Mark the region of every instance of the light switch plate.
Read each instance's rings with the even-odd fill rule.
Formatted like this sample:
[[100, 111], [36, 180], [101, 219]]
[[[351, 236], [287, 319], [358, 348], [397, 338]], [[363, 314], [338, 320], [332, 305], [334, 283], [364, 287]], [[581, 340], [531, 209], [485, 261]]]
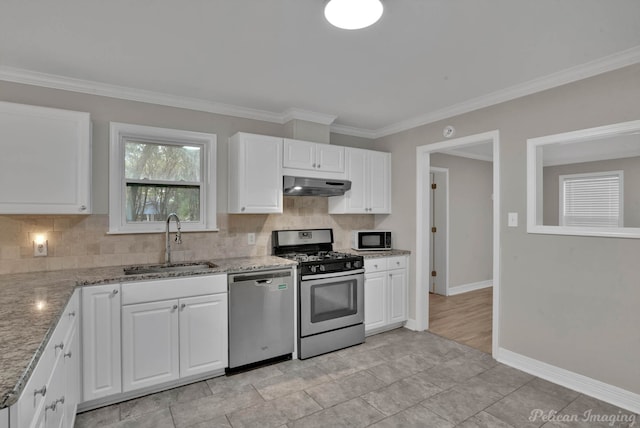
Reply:
[[508, 227], [518, 227], [518, 213], [516, 212], [509, 212], [508, 215]]
[[256, 237], [255, 233], [248, 233], [247, 238], [248, 245], [255, 245], [256, 241]]

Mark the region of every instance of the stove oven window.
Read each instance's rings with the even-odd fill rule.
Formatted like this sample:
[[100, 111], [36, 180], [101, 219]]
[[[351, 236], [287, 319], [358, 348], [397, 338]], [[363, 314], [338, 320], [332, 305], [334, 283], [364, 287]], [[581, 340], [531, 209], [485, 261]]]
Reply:
[[357, 313], [357, 281], [354, 279], [330, 283], [313, 285], [310, 290], [311, 304], [311, 322], [316, 323], [353, 315]]

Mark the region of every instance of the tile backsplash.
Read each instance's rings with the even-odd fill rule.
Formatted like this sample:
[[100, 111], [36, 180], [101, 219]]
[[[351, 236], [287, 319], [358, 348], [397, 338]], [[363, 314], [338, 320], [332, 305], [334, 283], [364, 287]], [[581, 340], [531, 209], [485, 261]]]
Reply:
[[[0, 215], [0, 274], [149, 263], [160, 263], [164, 261], [164, 233], [127, 235], [107, 235], [108, 225], [108, 215], [75, 216], [69, 215]], [[374, 225], [373, 215], [328, 215], [328, 198], [318, 197], [284, 197], [284, 214], [263, 215], [259, 214], [235, 215], [219, 213], [217, 217], [219, 232], [183, 233], [182, 244], [172, 244], [172, 261], [214, 260], [222, 258], [269, 255], [271, 251], [271, 231], [279, 229], [330, 228], [334, 230], [335, 248], [350, 248], [350, 231], [356, 229], [372, 229]], [[48, 257], [33, 257], [33, 241], [36, 234], [44, 234], [48, 242]], [[256, 233], [256, 245], [247, 245], [247, 233]]]

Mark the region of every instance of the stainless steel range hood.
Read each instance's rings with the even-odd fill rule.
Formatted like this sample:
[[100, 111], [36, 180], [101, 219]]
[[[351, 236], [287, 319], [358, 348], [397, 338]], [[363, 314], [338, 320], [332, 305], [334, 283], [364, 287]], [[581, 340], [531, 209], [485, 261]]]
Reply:
[[326, 179], [303, 177], [283, 176], [283, 190], [285, 196], [338, 196], [342, 195], [351, 188], [351, 181], [345, 180]]

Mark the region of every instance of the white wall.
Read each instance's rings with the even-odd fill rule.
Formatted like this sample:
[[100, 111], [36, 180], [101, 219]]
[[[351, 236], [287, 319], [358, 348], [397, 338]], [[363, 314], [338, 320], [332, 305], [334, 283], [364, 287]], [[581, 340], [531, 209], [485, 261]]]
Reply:
[[[382, 138], [374, 143], [377, 149], [391, 152], [393, 157], [393, 215], [376, 218], [376, 226], [394, 230], [398, 247], [416, 250], [416, 147], [442, 141], [442, 129], [451, 123], [460, 137], [495, 130], [500, 130], [501, 222], [500, 346], [517, 353], [640, 394], [640, 366], [637, 361], [640, 350], [640, 316], [637, 306], [640, 301], [640, 270], [638, 266], [640, 240], [628, 239], [527, 234], [526, 229], [526, 140], [530, 138], [638, 119], [640, 115], [640, 64], [629, 67], [487, 108]], [[507, 228], [506, 212], [519, 212], [519, 228]], [[411, 272], [411, 302], [415, 297], [415, 272]]]

